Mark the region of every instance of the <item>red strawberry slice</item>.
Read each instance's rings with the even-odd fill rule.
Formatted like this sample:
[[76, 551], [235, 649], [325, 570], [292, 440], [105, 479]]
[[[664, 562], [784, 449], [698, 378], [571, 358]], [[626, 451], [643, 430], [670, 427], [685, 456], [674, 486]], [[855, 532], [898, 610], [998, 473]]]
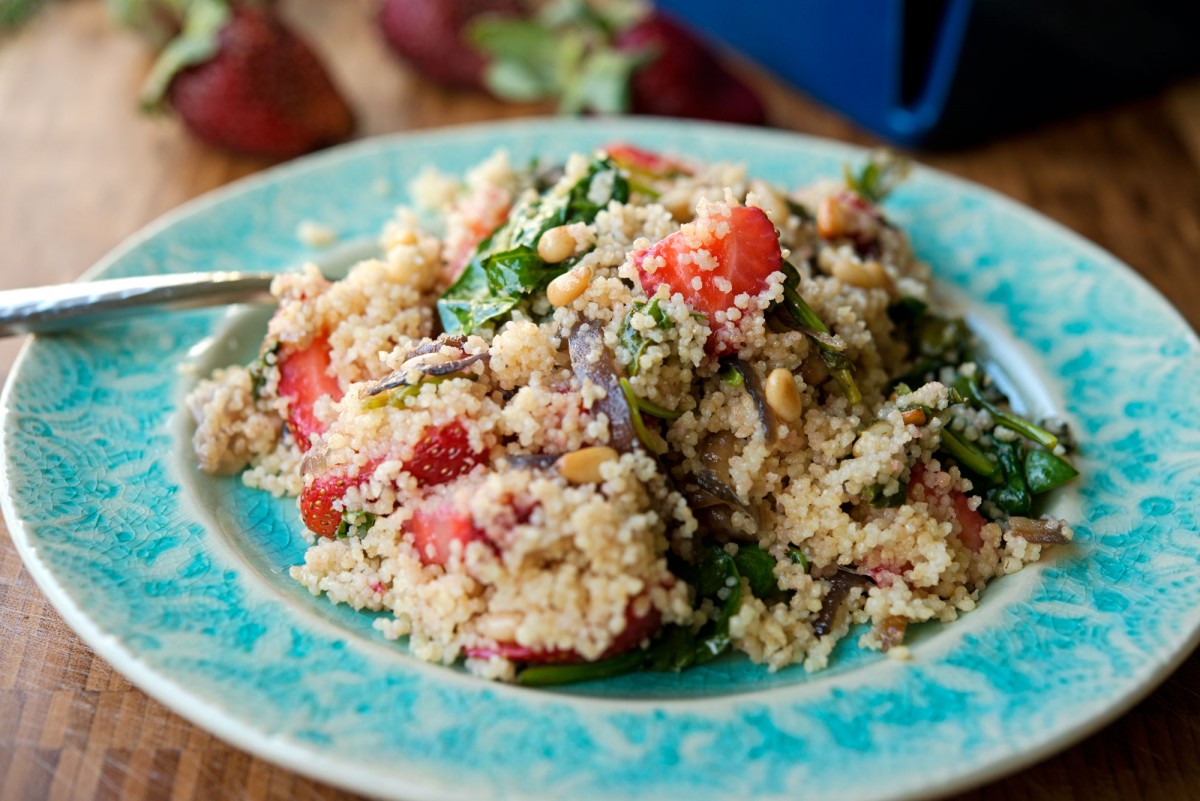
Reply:
[[311, 445], [311, 437], [324, 432], [325, 426], [313, 413], [313, 404], [324, 395], [330, 395], [334, 401], [340, 400], [344, 393], [336, 378], [328, 372], [331, 364], [330, 347], [327, 336], [321, 336], [314, 339], [308, 347], [298, 350], [282, 349], [278, 364], [280, 375], [278, 386], [278, 395], [289, 400], [288, 413], [288, 428], [303, 451], [307, 451]]
[[351, 479], [344, 475], [328, 474], [317, 477], [301, 492], [300, 505], [302, 519], [307, 528], [320, 536], [334, 538], [342, 519], [343, 512], [335, 507], [333, 502], [341, 500], [348, 488], [357, 484], [359, 479]]
[[693, 171], [688, 165], [681, 161], [623, 142], [613, 142], [601, 148], [620, 166], [631, 171], [655, 177], [669, 177], [681, 175], [691, 175]]
[[[481, 659], [500, 657], [516, 662], [547, 664], [566, 664], [582, 662], [584, 658], [574, 651], [557, 649], [539, 650], [511, 642], [503, 642], [488, 646], [477, 646], [466, 649], [467, 657]], [[626, 627], [595, 661], [599, 661], [620, 655], [638, 646], [641, 642], [655, 633], [661, 625], [661, 613], [653, 607], [644, 616], [636, 617], [630, 607], [626, 612]]]
[[909, 500], [913, 499], [912, 488], [918, 485], [925, 487], [926, 498], [935, 502], [949, 495], [953, 504], [955, 518], [960, 526], [959, 537], [960, 541], [974, 552], [979, 552], [984, 544], [981, 532], [988, 520], [976, 510], [971, 508], [970, 500], [963, 492], [939, 486], [931, 479], [924, 464], [918, 463], [912, 467], [909, 488]]
[[469, 471], [483, 460], [482, 452], [473, 450], [466, 430], [460, 423], [456, 422], [428, 431], [415, 448], [413, 456], [405, 462], [404, 467], [423, 486], [434, 486], [446, 483]]
[[[345, 139], [354, 130], [353, 114], [314, 51], [307, 43], [278, 19], [269, 4], [236, 3], [218, 29], [209, 31], [210, 49], [196, 47], [196, 34], [175, 41], [165, 49], [148, 81], [143, 100], [153, 106], [165, 96], [193, 134], [206, 142], [240, 152], [272, 158], [290, 158]], [[211, 30], [216, 19], [205, 21]], [[190, 10], [186, 25], [193, 26]]]
[[[782, 268], [782, 256], [776, 229], [764, 212], [756, 207], [728, 207], [708, 206], [698, 218], [634, 257], [641, 284], [647, 295], [653, 295], [658, 286], [666, 284], [672, 294], [680, 293], [693, 310], [707, 315], [713, 332], [705, 346], [710, 355], [719, 356], [735, 350], [727, 334], [734, 324], [720, 325], [715, 318], [716, 312], [731, 309], [738, 294], [757, 295], [766, 289], [768, 276]], [[652, 257], [663, 260], [652, 272], [646, 269], [646, 261]], [[716, 263], [713, 270], [701, 269], [706, 262]], [[716, 230], [725, 227], [729, 229], [719, 239]], [[701, 280], [698, 289], [694, 282], [697, 277]]]
[[470, 542], [487, 539], [485, 533], [474, 525], [470, 512], [457, 507], [453, 502], [436, 502], [418, 507], [406, 525], [406, 529], [423, 563], [444, 565], [449, 561], [455, 541], [464, 549]]

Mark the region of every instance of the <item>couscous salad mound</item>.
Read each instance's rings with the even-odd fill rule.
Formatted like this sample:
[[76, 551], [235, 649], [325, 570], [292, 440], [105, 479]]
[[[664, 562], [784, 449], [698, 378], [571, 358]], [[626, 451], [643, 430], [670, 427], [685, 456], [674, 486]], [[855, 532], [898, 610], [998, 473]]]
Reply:
[[255, 363], [218, 370], [189, 396], [198, 461], [207, 472], [241, 473], [246, 484], [297, 499], [312, 544], [291, 576], [333, 602], [386, 613], [375, 624], [387, 638], [408, 637], [412, 653], [498, 679], [543, 684], [595, 679], [633, 670], [681, 670], [738, 650], [773, 670], [795, 663], [819, 670], [840, 638], [859, 623], [859, 644], [904, 658], [906, 628], [921, 621], [949, 621], [974, 607], [987, 581], [1038, 559], [1046, 546], [1071, 540], [1068, 522], [1038, 515], [1040, 497], [1074, 477], [1065, 426], [1019, 418], [972, 357], [972, 338], [964, 323], [938, 307], [928, 272], [879, 205], [904, 168], [884, 155], [842, 179], [795, 190], [773, 186], [730, 164], [706, 165], [618, 144], [559, 163], [515, 166], [500, 152], [458, 179], [429, 171], [413, 185], [414, 206], [400, 209], [382, 236], [382, 257], [357, 264], [344, 279], [330, 283], [313, 267], [276, 279], [279, 306]]

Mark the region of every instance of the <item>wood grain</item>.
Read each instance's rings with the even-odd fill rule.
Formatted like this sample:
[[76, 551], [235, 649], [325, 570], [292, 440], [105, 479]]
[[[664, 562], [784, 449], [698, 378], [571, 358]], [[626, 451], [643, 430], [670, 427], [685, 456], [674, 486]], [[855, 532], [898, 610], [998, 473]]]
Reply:
[[[71, 280], [144, 223], [192, 197], [268, 166], [266, 162], [219, 154], [189, 140], [171, 119], [138, 115], [133, 98], [150, 59], [134, 36], [112, 29], [98, 0], [51, 3], [25, 30], [0, 42], [0, 288]], [[90, 652], [50, 608], [23, 567], [6, 532], [0, 548], [0, 799], [348, 799], [354, 797], [263, 762], [227, 745], [153, 702]], [[987, 185], [1040, 210], [1124, 259], [1164, 293], [1195, 327], [1200, 320], [1200, 83], [1194, 80], [1142, 101], [1076, 118], [965, 151], [919, 156], [924, 162]], [[959, 801], [1038, 799], [1130, 801], [1197, 798], [1200, 777], [1200, 657], [1192, 656], [1160, 689], [1098, 734], [1030, 768], [957, 797]], [[370, 27], [370, 0], [290, 0], [284, 11], [315, 40], [358, 110], [362, 136], [530, 113], [541, 109], [504, 105], [476, 94], [445, 92], [429, 85], [390, 58]], [[869, 145], [875, 138], [751, 68], [748, 76], [762, 89], [778, 126]], [[0, 371], [7, 372], [19, 343], [0, 342]]]

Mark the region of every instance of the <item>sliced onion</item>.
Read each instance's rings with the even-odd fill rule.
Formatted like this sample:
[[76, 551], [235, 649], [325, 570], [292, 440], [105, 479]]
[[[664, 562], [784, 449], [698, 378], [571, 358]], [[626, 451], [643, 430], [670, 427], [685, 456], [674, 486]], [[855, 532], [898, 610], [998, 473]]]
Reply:
[[509, 467], [513, 469], [551, 469], [561, 457], [561, 454], [546, 453], [544, 454], [527, 454], [507, 455], [503, 457]]
[[620, 385], [612, 354], [604, 344], [602, 330], [598, 323], [585, 320], [575, 327], [568, 339], [570, 359], [574, 373], [581, 383], [586, 380], [602, 388], [606, 396], [595, 404], [595, 409], [605, 414], [609, 419], [610, 445], [620, 452], [632, 452], [637, 443], [632, 417], [635, 412], [630, 406]]
[[755, 402], [757, 411], [763, 428], [764, 438], [767, 443], [775, 443], [777, 436], [777, 426], [774, 413], [766, 402], [762, 380], [755, 369], [740, 359], [734, 358], [728, 361], [743, 377], [745, 388]]
[[830, 586], [822, 602], [822, 607], [813, 622], [814, 633], [818, 636], [825, 636], [833, 631], [839, 613], [846, 602], [852, 588], [867, 585], [871, 583], [870, 579], [863, 575], [839, 569], [836, 573], [827, 580]]
[[1011, 516], [1008, 521], [1011, 532], [1031, 543], [1053, 545], [1070, 543], [1070, 538], [1064, 529], [1065, 521], [1048, 517], [1038, 519], [1016, 516]]

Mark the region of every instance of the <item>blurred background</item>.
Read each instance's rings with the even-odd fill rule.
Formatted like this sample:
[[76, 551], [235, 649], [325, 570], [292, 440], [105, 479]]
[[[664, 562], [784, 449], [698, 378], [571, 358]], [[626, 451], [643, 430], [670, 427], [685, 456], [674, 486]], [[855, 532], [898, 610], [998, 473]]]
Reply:
[[[852, 3], [760, 2], [732, 4], [715, 0], [663, 0], [659, 10], [624, 0], [539, 3], [536, 10], [518, 0], [289, 0], [231, 5], [223, 0], [0, 0], [0, 289], [73, 280], [124, 238], [166, 211], [210, 189], [334, 142], [410, 130], [519, 116], [561, 113], [647, 113], [765, 125], [871, 146], [890, 144], [920, 161], [985, 184], [1043, 212], [1119, 256], [1163, 292], [1195, 327], [1200, 319], [1200, 46], [1200, 3], [1057, 0], [864, 0]], [[234, 750], [151, 701], [91, 654], [42, 599], [4, 535], [0, 544], [0, 722], [0, 798], [350, 798]], [[1169, 682], [1116, 724], [1048, 761], [960, 799], [1192, 799], [1200, 782], [1200, 659], [1193, 656]], [[0, 340], [0, 375], [7, 375], [20, 343]]]

